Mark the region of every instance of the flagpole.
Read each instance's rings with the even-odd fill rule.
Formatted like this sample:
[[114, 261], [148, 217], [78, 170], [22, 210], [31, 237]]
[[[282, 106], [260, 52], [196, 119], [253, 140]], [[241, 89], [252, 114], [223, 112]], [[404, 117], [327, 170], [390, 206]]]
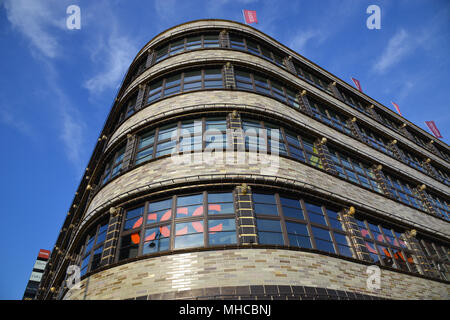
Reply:
[[242, 9], [242, 12], [244, 20], [244, 24], [249, 25], [246, 23], [245, 12], [244, 14], [244, 9]]

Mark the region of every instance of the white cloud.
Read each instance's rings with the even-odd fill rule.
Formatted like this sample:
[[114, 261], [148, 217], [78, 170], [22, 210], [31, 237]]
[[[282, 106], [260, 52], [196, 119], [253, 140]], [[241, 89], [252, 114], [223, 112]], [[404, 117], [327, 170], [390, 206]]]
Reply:
[[[61, 1], [55, 0], [46, 0], [48, 1], [36, 0], [31, 1], [25, 0], [5, 0], [4, 5], [8, 19], [14, 28], [20, 31], [31, 43], [32, 47], [36, 49], [47, 58], [53, 58], [59, 55], [61, 49], [57, 39], [52, 31], [65, 28], [65, 11], [61, 5]], [[63, 14], [57, 15], [60, 10]]]
[[20, 133], [28, 137], [29, 138], [34, 138], [37, 136], [36, 135], [33, 129], [29, 124], [19, 117], [15, 115], [10, 111], [5, 110], [2, 106], [2, 109], [0, 109], [0, 122], [16, 130]]
[[288, 45], [290, 48], [299, 53], [303, 55], [306, 50], [308, 41], [309, 42], [314, 42], [318, 44], [322, 43], [326, 38], [326, 36], [322, 31], [318, 30], [306, 30], [308, 31], [301, 32], [295, 35], [290, 41]]
[[135, 44], [128, 38], [124, 36], [118, 35], [114, 32], [108, 36], [106, 43], [103, 43], [100, 47], [94, 48], [91, 54], [91, 58], [94, 63], [99, 62], [103, 65], [100, 71], [85, 82], [83, 86], [90, 91], [91, 94], [98, 94], [107, 89], [117, 88], [129, 65], [138, 51]]
[[[96, 2], [96, 5], [89, 9], [90, 15], [85, 17], [85, 21], [94, 32], [91, 33], [91, 37], [86, 41], [87, 45], [86, 47], [90, 56], [91, 61], [94, 67], [94, 74], [82, 84], [89, 91], [91, 95], [97, 95], [108, 89], [113, 89], [118, 87], [130, 64], [138, 52], [137, 40], [125, 34], [117, 18], [112, 11], [109, 2]], [[97, 18], [102, 16], [102, 20]]]
[[405, 30], [401, 29], [395, 34], [390, 39], [386, 48], [383, 52], [378, 60], [373, 67], [373, 70], [379, 73], [383, 73], [389, 68], [401, 61], [406, 55], [412, 51], [416, 44], [414, 40]]

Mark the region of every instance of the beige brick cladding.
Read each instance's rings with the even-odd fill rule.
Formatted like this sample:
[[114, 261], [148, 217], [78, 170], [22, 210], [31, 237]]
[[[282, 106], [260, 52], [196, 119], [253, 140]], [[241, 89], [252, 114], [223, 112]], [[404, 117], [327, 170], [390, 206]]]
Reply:
[[118, 139], [126, 137], [126, 134], [135, 128], [157, 120], [184, 113], [191, 110], [202, 110], [204, 104], [218, 104], [215, 108], [224, 110], [224, 106], [219, 104], [237, 104], [227, 107], [231, 110], [259, 111], [269, 115], [274, 114], [283, 119], [290, 120], [317, 133], [321, 137], [325, 137], [331, 142], [337, 142], [348, 147], [356, 153], [364, 154], [366, 156], [373, 159], [373, 162], [381, 164], [387, 167], [391, 167], [406, 175], [417, 179], [423, 183], [440, 191], [445, 194], [448, 194], [450, 188], [442, 183], [399, 161], [324, 124], [297, 111], [274, 99], [254, 93], [248, 92], [220, 90], [196, 92], [183, 94], [163, 100], [143, 109], [128, 119], [118, 128], [109, 141], [108, 148]]
[[[332, 176], [307, 165], [285, 158], [279, 158], [279, 171], [272, 175], [267, 175], [261, 167], [250, 164], [231, 164], [216, 162], [211, 165], [204, 163], [194, 163], [181, 166], [175, 165], [169, 157], [150, 162], [124, 174], [106, 185], [97, 193], [90, 204], [82, 223], [83, 224], [97, 212], [115, 203], [120, 202], [120, 198], [144, 191], [151, 191], [151, 186], [163, 183], [170, 187], [178, 178], [182, 181], [189, 181], [194, 184], [199, 182], [198, 177], [202, 176], [207, 181], [215, 178], [225, 180], [227, 176], [240, 175], [249, 181], [260, 180], [270, 184], [286, 183], [291, 184], [293, 188], [301, 188], [305, 190], [320, 191], [323, 195], [331, 198], [342, 199], [348, 203], [378, 211], [384, 215], [388, 215], [398, 220], [404, 220], [412, 225], [435, 233], [440, 232], [448, 237], [450, 233], [450, 228], [448, 223], [378, 194]], [[268, 156], [269, 161], [275, 162], [278, 158]]]
[[101, 271], [83, 280], [80, 289], [70, 289], [64, 299], [123, 299], [159, 293], [217, 287], [255, 285], [298, 285], [350, 291], [392, 299], [449, 299], [450, 288], [448, 284], [381, 269], [380, 289], [367, 289], [367, 265], [357, 263], [315, 253], [277, 249], [251, 249], [235, 249], [174, 254], [140, 260]]
[[[243, 52], [238, 51], [214, 49], [215, 50], [205, 50], [182, 53], [166, 59], [151, 67], [134, 80], [128, 87], [122, 96], [121, 100], [125, 99], [127, 93], [154, 75], [183, 64], [197, 61], [202, 63], [216, 61], [223, 61], [240, 62], [270, 71], [280, 76], [303, 89], [313, 93], [331, 104], [337, 106], [351, 117], [355, 116], [360, 121], [367, 123], [381, 131], [385, 132], [391, 137], [414, 149], [418, 149], [424, 156], [424, 158], [430, 158], [448, 168], [448, 163], [427, 150], [417, 145], [398, 133], [379, 123], [368, 116], [356, 110], [337, 99], [298, 77], [262, 58]], [[218, 102], [231, 102], [226, 99]], [[178, 101], [171, 106], [178, 106]], [[149, 107], [155, 106], [158, 110], [156, 103]], [[242, 100], [238, 103], [247, 103]]]

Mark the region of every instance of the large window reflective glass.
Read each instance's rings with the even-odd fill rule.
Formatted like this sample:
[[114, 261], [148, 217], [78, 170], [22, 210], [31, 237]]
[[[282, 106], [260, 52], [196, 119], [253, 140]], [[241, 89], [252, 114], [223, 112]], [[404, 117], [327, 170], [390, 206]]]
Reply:
[[204, 245], [203, 226], [203, 221], [193, 221], [195, 222], [177, 223], [175, 229], [175, 248], [179, 249], [191, 247], [199, 247]]
[[199, 216], [203, 215], [203, 194], [194, 194], [196, 195], [183, 196], [177, 197], [177, 208], [176, 217], [179, 218], [195, 216]]
[[275, 196], [272, 194], [264, 194], [254, 193], [253, 195], [253, 199], [255, 212], [258, 216], [258, 214], [269, 215], [278, 215], [278, 212], [276, 204]]
[[258, 238], [260, 244], [276, 244], [283, 245], [284, 243], [283, 237], [281, 232], [281, 228], [280, 221], [276, 220], [258, 219], [257, 220]]
[[208, 229], [209, 245], [215, 245], [236, 244], [236, 227], [234, 219], [222, 219], [218, 220], [214, 219], [208, 221]]

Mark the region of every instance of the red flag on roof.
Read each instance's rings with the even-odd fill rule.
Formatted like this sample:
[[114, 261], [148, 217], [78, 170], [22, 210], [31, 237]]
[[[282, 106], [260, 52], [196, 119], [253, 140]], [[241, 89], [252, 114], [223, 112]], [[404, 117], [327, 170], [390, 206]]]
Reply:
[[360, 81], [356, 79], [352, 77], [353, 78], [351, 78], [354, 83], [355, 84], [359, 91], [363, 92], [361, 86], [360, 82], [358, 82]]
[[256, 13], [256, 11], [248, 10], [243, 10], [243, 13], [245, 21], [248, 24], [254, 23], [258, 23]]
[[402, 116], [402, 114], [401, 114], [399, 106], [395, 103], [391, 101], [391, 102], [399, 114]]
[[436, 138], [444, 138], [441, 135], [441, 134], [437, 128], [437, 127], [434, 121], [425, 121], [426, 124]]

